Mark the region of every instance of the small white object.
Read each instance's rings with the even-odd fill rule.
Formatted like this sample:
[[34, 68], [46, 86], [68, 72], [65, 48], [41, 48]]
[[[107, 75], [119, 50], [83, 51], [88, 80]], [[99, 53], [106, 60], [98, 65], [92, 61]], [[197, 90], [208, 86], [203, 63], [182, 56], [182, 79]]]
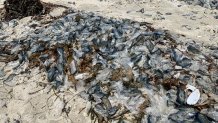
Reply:
[[200, 92], [197, 88], [195, 91], [190, 94], [187, 100], [187, 104], [192, 105], [196, 104], [200, 98]]
[[70, 70], [71, 74], [72, 74], [76, 73], [77, 69], [76, 71], [76, 64], [74, 60], [72, 60], [72, 62], [70, 64]]
[[129, 67], [133, 68], [134, 64], [133, 62], [129, 61], [128, 63]]
[[82, 80], [88, 77], [90, 75], [87, 73], [80, 73], [82, 74], [77, 74], [75, 77], [76, 80]]
[[182, 67], [181, 66], [177, 66], [176, 64], [175, 69], [182, 69]]
[[178, 73], [174, 75], [174, 78], [178, 79], [180, 77], [180, 73]]
[[199, 89], [198, 89], [195, 87], [191, 85], [186, 85], [186, 89], [188, 89], [192, 91], [192, 92], [187, 99], [187, 104], [191, 105], [195, 105], [198, 101], [200, 98], [200, 93]]

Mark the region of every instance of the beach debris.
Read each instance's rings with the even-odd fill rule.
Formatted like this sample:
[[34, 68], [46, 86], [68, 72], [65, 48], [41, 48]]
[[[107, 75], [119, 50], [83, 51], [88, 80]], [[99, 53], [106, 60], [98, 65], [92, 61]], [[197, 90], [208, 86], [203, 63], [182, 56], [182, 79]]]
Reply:
[[218, 122], [218, 108], [214, 109], [215, 108], [210, 108], [208, 109], [204, 109], [200, 112], [203, 114], [212, 119], [216, 122]]
[[195, 109], [191, 108], [184, 108], [186, 109], [181, 109], [175, 113], [169, 115], [169, 117], [168, 117], [171, 121], [176, 122], [194, 122], [195, 120], [196, 115], [197, 111]]
[[202, 6], [203, 7], [210, 9], [218, 9], [218, 1], [216, 0], [181, 0], [184, 1], [189, 4]]
[[41, 0], [6, 0], [4, 3], [4, 8], [6, 11], [5, 18], [11, 20], [9, 19], [13, 19], [22, 17], [38, 15], [38, 14], [42, 13], [43, 9], [43, 6], [41, 2], [39, 1]]
[[[41, 73], [45, 73], [48, 83], [44, 84], [59, 92], [63, 92], [75, 88], [78, 92], [80, 97], [89, 104], [88, 113], [92, 120], [100, 123], [105, 122], [120, 122], [124, 121], [133, 122], [171, 122], [169, 121], [181, 122], [185, 121], [190, 122], [200, 119], [202, 121], [212, 121], [216, 118], [205, 118], [205, 114], [198, 114], [201, 110], [209, 107], [215, 109], [214, 103], [207, 103], [207, 106], [198, 106], [197, 104], [200, 98], [200, 91], [196, 87], [200, 87], [204, 95], [210, 93], [217, 94], [217, 88], [218, 72], [215, 52], [216, 48], [199, 47], [195, 42], [185, 44], [173, 37], [169, 32], [152, 28], [148, 23], [137, 22], [126, 19], [120, 20], [112, 18], [104, 18], [93, 13], [80, 12], [73, 10], [69, 10], [68, 14], [64, 16], [38, 28], [31, 28], [33, 31], [24, 30], [23, 33], [27, 34], [25, 37], [12, 40], [6, 40], [0, 41], [0, 61], [6, 65], [0, 69], [0, 78], [3, 82], [2, 85], [13, 88], [17, 83], [16, 79], [21, 73], [32, 72], [32, 68], [38, 68]], [[4, 28], [11, 28], [19, 25], [15, 20], [10, 22], [10, 27], [8, 22], [1, 22]], [[214, 102], [212, 96], [208, 96], [209, 102]], [[10, 34], [3, 33], [3, 37]], [[190, 94], [185, 90], [191, 90]], [[195, 87], [191, 83], [195, 82]]]
[[191, 105], [195, 105], [198, 101], [200, 98], [200, 92], [198, 88], [197, 90], [197, 88], [193, 86], [188, 84], [187, 86], [186, 84], [186, 88], [187, 90], [191, 90], [192, 92], [191, 93], [187, 99], [187, 104]]
[[139, 12], [144, 13], [145, 12], [144, 8], [141, 9], [136, 12]]

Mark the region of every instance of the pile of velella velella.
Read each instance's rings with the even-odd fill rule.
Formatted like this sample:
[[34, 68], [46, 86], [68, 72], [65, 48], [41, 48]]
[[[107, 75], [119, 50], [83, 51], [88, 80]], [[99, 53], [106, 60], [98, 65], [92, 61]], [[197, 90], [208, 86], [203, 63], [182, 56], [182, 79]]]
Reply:
[[[212, 122], [218, 122], [218, 106], [217, 102], [218, 88], [218, 47], [204, 47], [193, 42], [187, 43], [183, 43], [179, 41], [167, 31], [156, 30], [150, 27], [147, 23], [141, 22], [135, 22], [127, 19], [119, 20], [112, 18], [104, 18], [91, 13], [73, 11], [61, 18], [54, 21], [50, 24], [39, 29], [35, 29], [34, 33], [30, 33], [26, 38], [18, 39], [11, 41], [0, 41], [0, 62], [4, 62], [13, 67], [12, 76], [2, 77], [4, 86], [12, 86], [8, 80], [14, 76], [29, 71], [33, 68], [38, 67], [47, 73], [47, 81], [58, 91], [64, 91], [70, 88], [74, 88], [80, 91], [80, 97], [91, 103], [88, 112], [93, 121], [104, 122], [117, 122], [121, 123], [130, 122], [154, 123], [159, 122], [176, 122], [174, 123], [189, 122], [203, 123]], [[192, 93], [187, 89], [187, 84], [190, 88], [195, 87], [198, 91], [200, 98], [196, 100], [198, 103], [188, 104], [187, 100]]]
[[213, 9], [218, 9], [218, 1], [216, 0], [181, 0], [184, 1], [189, 4], [198, 5], [199, 5], [206, 8]]

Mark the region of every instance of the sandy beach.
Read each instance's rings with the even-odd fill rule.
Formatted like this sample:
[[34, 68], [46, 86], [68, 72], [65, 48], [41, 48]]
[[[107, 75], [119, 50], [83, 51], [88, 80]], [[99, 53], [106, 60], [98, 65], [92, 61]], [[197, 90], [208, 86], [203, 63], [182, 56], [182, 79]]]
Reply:
[[[205, 46], [218, 46], [218, 20], [214, 17], [218, 15], [218, 10], [209, 9], [199, 6], [189, 5], [182, 1], [176, 0], [42, 0], [43, 2], [66, 6], [67, 7], [87, 12], [92, 12], [98, 15], [108, 18], [112, 17], [118, 19], [128, 19], [141, 22], [146, 22], [156, 29], [163, 30], [168, 30], [171, 34], [181, 35], [180, 40], [185, 43], [193, 41]], [[35, 68], [29, 73], [25, 73], [20, 75], [16, 75], [11, 81], [13, 87], [0, 85], [0, 123], [19, 123], [18, 120], [22, 123], [91, 123], [90, 117], [87, 116], [87, 107], [91, 105], [77, 95], [84, 88], [80, 88], [76, 91], [73, 89], [67, 91], [60, 94], [60, 97], [57, 98], [55, 91], [49, 86], [45, 86], [47, 82], [46, 73], [38, 69], [40, 68]], [[21, 28], [23, 24], [30, 23], [30, 17], [27, 17], [20, 20], [18, 26], [12, 29], [8, 29], [7, 32], [11, 34], [11, 37], [7, 40], [23, 36], [22, 31], [27, 29]], [[3, 81], [12, 70], [12, 67], [0, 61], [0, 81]], [[47, 16], [57, 17], [62, 15], [62, 13], [67, 9], [62, 7], [58, 7], [53, 9]], [[1, 70], [7, 71], [7, 75], [1, 75]], [[0, 0], [0, 8], [2, 8], [4, 0]], [[69, 115], [62, 111], [70, 109]], [[218, 99], [217, 95], [214, 96]]]

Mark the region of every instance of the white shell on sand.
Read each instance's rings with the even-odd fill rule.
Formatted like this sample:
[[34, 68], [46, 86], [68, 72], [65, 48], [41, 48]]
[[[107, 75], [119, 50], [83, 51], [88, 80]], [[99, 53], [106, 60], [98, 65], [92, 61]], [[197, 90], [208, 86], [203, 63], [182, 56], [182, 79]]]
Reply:
[[191, 105], [195, 105], [198, 101], [200, 98], [200, 91], [195, 87], [191, 85], [187, 85], [186, 88], [192, 91], [192, 92], [187, 99], [187, 104]]

